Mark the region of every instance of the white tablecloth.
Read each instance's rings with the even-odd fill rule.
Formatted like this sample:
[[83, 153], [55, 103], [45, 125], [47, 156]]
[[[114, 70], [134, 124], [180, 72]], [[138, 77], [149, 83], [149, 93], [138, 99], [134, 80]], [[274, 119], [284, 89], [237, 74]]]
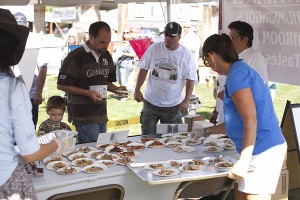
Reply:
[[[61, 175], [53, 171], [45, 170], [43, 177], [33, 177], [32, 180], [39, 199], [43, 200], [55, 194], [94, 187], [110, 184], [118, 184], [123, 186], [125, 190], [125, 200], [138, 200], [142, 199], [144, 200], [151, 199], [160, 200], [172, 199], [175, 191], [180, 183], [171, 183], [159, 185], [149, 185], [143, 181], [126, 166], [117, 165], [99, 174], [95, 175], [86, 174], [82, 172], [74, 175]], [[137, 162], [141, 162], [160, 161], [174, 159], [185, 159], [215, 155], [214, 153], [207, 153], [202, 150], [202, 145], [196, 145], [196, 151], [188, 153], [175, 153], [172, 149], [164, 147], [162, 148], [152, 148], [141, 150], [141, 155], [135, 158]], [[225, 150], [220, 154], [236, 157], [237, 153], [233, 150]], [[79, 145], [75, 147], [86, 146], [95, 146], [95, 143], [87, 143], [89, 144]], [[139, 136], [134, 138], [128, 138], [132, 141], [138, 140]]]

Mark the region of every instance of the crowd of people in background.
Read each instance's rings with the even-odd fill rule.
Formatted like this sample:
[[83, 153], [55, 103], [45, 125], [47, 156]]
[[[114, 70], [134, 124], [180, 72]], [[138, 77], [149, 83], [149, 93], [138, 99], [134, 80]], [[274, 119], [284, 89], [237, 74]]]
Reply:
[[[190, 21], [185, 21], [183, 28], [177, 21], [166, 24], [163, 33], [163, 40], [150, 45], [138, 63], [139, 71], [135, 85], [130, 85], [129, 78], [135, 67], [136, 55], [129, 41], [136, 38], [127, 27], [122, 32], [122, 39], [115, 41], [110, 53], [109, 48], [115, 31], [106, 22], [98, 21], [91, 24], [87, 33], [79, 27], [74, 27], [68, 30], [65, 46], [67, 50], [58, 75], [57, 88], [66, 94], [66, 99], [60, 96], [53, 96], [48, 99], [46, 111], [49, 118], [38, 127], [38, 137], [56, 130], [71, 130], [70, 126], [61, 121], [67, 106], [68, 120], [75, 128], [78, 133], [78, 143], [96, 142], [100, 133], [107, 133], [107, 90], [118, 95], [121, 85], [132, 91], [135, 101], [143, 103], [140, 118], [142, 136], [156, 134], [156, 123], [182, 124], [182, 118], [188, 109], [195, 83], [199, 81], [197, 74], [199, 63], [200, 40], [194, 31]], [[246, 22], [236, 21], [228, 24], [229, 34], [214, 34], [205, 40], [202, 50], [203, 64], [218, 73], [216, 93], [216, 107], [209, 121], [217, 125], [206, 128], [200, 128], [192, 131], [192, 141], [213, 134], [227, 134], [234, 142], [240, 157], [228, 176], [236, 181], [236, 199], [267, 199], [274, 193], [287, 147], [276, 116], [268, 84], [267, 63], [261, 52], [252, 48], [253, 28]], [[29, 162], [39, 160], [50, 154], [55, 155], [61, 154], [65, 146], [55, 139], [47, 144], [40, 145], [35, 134], [38, 115], [38, 106], [42, 101], [42, 91], [47, 71], [47, 61], [37, 62], [36, 72], [30, 92], [28, 93], [21, 78], [16, 78], [11, 67], [18, 64], [30, 39], [26, 16], [19, 12], [13, 16], [8, 10], [0, 9], [0, 44], [8, 49], [0, 49], [0, 91], [4, 114], [1, 118], [0, 133], [3, 139], [0, 143], [4, 148], [0, 153], [0, 199], [7, 199], [7, 195], [17, 191], [20, 195], [20, 199], [27, 198], [36, 199], [32, 184], [19, 160], [15, 158], [14, 145], [18, 145], [22, 158]], [[249, 165], [255, 166], [256, 170], [250, 174], [247, 172]], [[147, 81], [145, 91], [141, 91], [142, 86]], [[272, 167], [268, 164], [272, 156]], [[272, 82], [272, 90], [276, 87]]]

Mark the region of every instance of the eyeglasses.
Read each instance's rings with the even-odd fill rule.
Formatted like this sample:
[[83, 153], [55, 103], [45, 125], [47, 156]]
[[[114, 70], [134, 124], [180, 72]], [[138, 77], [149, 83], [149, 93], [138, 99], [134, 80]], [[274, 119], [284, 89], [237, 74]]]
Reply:
[[191, 28], [189, 26], [185, 26], [182, 28]]
[[232, 39], [230, 40], [236, 39], [234, 38], [243, 37], [239, 35], [235, 36], [230, 36], [232, 35], [228, 36]]
[[177, 37], [170, 34], [165, 33], [164, 36], [167, 37], [174, 38]]

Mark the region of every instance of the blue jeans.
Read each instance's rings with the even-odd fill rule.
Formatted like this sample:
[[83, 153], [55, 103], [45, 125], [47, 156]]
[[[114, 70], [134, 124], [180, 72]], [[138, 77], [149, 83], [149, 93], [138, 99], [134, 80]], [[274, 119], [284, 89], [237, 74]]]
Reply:
[[161, 124], [182, 124], [182, 114], [179, 110], [179, 105], [178, 105], [171, 107], [160, 107], [153, 105], [147, 101], [145, 100], [144, 99], [144, 103], [140, 118], [140, 122], [142, 125], [142, 133], [143, 135], [154, 134], [156, 133], [156, 124], [157, 124], [159, 120]]
[[76, 125], [76, 130], [78, 133], [78, 144], [84, 143], [95, 142], [97, 141], [99, 133], [106, 133], [107, 126], [105, 122], [104, 124], [96, 124], [80, 125]]

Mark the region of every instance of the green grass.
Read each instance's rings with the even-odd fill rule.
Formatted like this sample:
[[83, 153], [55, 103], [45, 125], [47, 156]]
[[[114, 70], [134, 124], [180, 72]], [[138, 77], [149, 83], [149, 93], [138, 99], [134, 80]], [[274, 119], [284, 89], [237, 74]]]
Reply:
[[[139, 117], [142, 107], [142, 103], [138, 103], [133, 99], [133, 95], [129, 96], [128, 100], [124, 101], [117, 100], [111, 92], [108, 98], [108, 116], [110, 120], [117, 120], [130, 118], [135, 117]], [[300, 103], [300, 86], [291, 85], [285, 84], [280, 84], [276, 94], [274, 102], [276, 112], [279, 122], [281, 121], [286, 103], [287, 99], [293, 103]], [[205, 84], [200, 84], [195, 87], [195, 92], [201, 101], [202, 105], [197, 111], [198, 114], [203, 114], [208, 120], [215, 105], [215, 100], [213, 97], [213, 87], [209, 87]], [[48, 88], [48, 97], [55, 95], [61, 95], [61, 91], [57, 90], [56, 87], [57, 75], [48, 75], [46, 84], [44, 88], [43, 96], [45, 97], [46, 88]], [[111, 128], [107, 129], [109, 131], [121, 129], [130, 129], [130, 135], [136, 135], [140, 134], [140, 124], [133, 124], [135, 125], [130, 125]], [[48, 118], [48, 116], [45, 111], [45, 101], [40, 107], [39, 118], [37, 126], [39, 128], [39, 124]], [[67, 113], [62, 121], [67, 122]]]

